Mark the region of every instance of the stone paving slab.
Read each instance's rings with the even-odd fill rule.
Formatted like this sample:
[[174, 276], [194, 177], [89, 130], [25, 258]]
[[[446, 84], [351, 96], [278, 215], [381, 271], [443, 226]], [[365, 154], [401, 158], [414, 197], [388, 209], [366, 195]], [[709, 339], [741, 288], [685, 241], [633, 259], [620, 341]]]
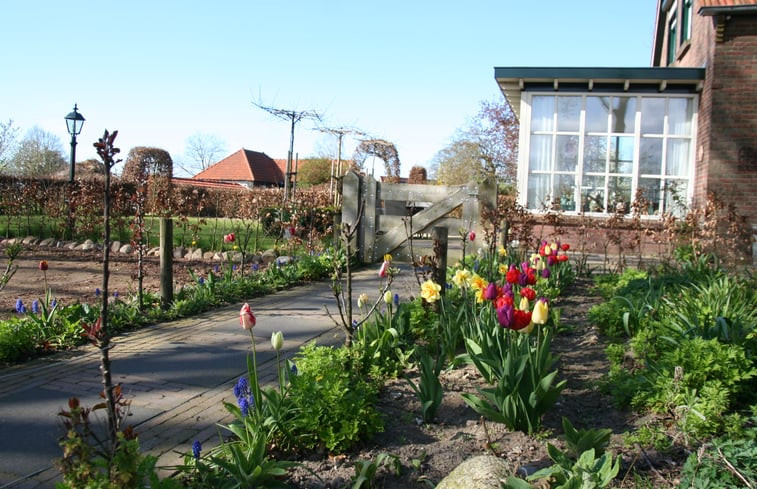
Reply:
[[[161, 475], [172, 473], [170, 467], [182, 463], [194, 440], [198, 440], [206, 447], [216, 445], [219, 434], [218, 423], [230, 423], [231, 419], [222, 402], [234, 402], [232, 388], [239, 376], [246, 374], [246, 359], [251, 346], [249, 333], [239, 327], [238, 316], [241, 303], [185, 319], [146, 328], [117, 337], [111, 354], [114, 383], [121, 383], [127, 398], [131, 400], [129, 424], [133, 424], [138, 432], [142, 451], [158, 456], [158, 465], [165, 466]], [[0, 370], [0, 489], [50, 488], [61, 477], [51, 463], [61, 454], [56, 440], [64, 433], [57, 414], [71, 396], [79, 396], [85, 405], [96, 403], [101, 390], [98, 352], [90, 345], [71, 351]], [[321, 344], [337, 344], [343, 340], [342, 333], [325, 313], [324, 304], [336, 313], [335, 300], [327, 282], [320, 282], [248, 300], [258, 320], [254, 332], [261, 384], [273, 384], [277, 381], [274, 352], [270, 344], [271, 332], [282, 330], [285, 337], [282, 359], [294, 355], [303, 343], [314, 340]], [[376, 298], [380, 285], [375, 269], [367, 269], [355, 274], [354, 299], [362, 291]], [[413, 276], [406, 272], [392, 288], [404, 298], [418, 288]]]

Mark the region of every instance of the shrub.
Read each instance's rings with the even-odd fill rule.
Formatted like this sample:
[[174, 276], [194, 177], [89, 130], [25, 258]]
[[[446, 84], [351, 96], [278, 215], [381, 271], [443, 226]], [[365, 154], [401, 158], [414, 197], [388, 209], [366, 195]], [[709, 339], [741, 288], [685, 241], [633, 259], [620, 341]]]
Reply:
[[315, 448], [322, 445], [331, 452], [340, 452], [346, 450], [355, 443], [383, 429], [383, 424], [379, 414], [374, 407], [378, 393], [378, 386], [357, 373], [360, 369], [356, 362], [356, 356], [352, 350], [344, 347], [336, 348], [320, 346], [310, 343], [303, 348], [295, 358], [298, 374], [290, 377], [290, 386], [289, 395], [298, 414], [292, 421], [293, 429], [303, 446], [307, 448]]

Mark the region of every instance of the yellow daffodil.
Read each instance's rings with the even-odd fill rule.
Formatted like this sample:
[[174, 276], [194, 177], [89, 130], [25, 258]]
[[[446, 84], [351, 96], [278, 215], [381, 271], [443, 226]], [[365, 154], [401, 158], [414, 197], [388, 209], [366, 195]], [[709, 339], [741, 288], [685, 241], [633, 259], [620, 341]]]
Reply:
[[391, 254], [385, 254], [384, 257], [384, 261], [391, 263], [392, 262], [392, 258]]
[[440, 293], [442, 287], [431, 280], [426, 280], [421, 286], [421, 297], [429, 303], [433, 303], [441, 298]]
[[456, 270], [454, 277], [453, 275], [452, 282], [459, 288], [465, 288], [470, 285], [470, 281], [472, 277], [471, 273], [466, 269]]
[[500, 257], [505, 257], [507, 256], [507, 252], [506, 248], [502, 245], [499, 246], [498, 252]]
[[470, 283], [471, 287], [477, 291], [482, 291], [487, 287], [488, 283], [485, 279], [478, 275], [479, 274], [474, 273], [471, 278]]
[[501, 264], [498, 266], [498, 270], [501, 275], [505, 275], [506, 274], [508, 270], [508, 266], [505, 264]]

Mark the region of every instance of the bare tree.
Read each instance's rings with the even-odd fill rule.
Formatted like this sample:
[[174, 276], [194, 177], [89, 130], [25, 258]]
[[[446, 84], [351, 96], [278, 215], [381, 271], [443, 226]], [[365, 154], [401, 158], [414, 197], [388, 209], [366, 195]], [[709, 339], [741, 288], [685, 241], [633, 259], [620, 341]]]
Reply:
[[59, 138], [53, 134], [42, 129], [35, 125], [20, 143], [10, 165], [13, 174], [25, 176], [47, 176], [52, 175], [66, 167], [67, 163], [62, 148], [62, 144]]
[[225, 142], [216, 135], [197, 132], [186, 139], [186, 154], [194, 163], [194, 168], [201, 170], [205, 170], [217, 161], [218, 157], [224, 154], [227, 150]]
[[15, 127], [12, 119], [8, 119], [8, 122], [0, 122], [0, 173], [5, 173], [11, 163], [11, 155], [15, 149], [17, 136], [19, 130]]

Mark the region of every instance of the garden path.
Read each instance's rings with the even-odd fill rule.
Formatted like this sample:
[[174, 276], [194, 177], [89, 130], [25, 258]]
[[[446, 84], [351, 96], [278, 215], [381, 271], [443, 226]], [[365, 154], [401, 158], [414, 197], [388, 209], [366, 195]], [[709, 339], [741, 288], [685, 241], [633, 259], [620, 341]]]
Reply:
[[[136, 427], [142, 450], [159, 457], [158, 465], [170, 466], [181, 462], [195, 439], [207, 446], [214, 444], [218, 436], [217, 423], [231, 421], [222, 401], [234, 402], [232, 388], [238, 377], [246, 372], [246, 357], [250, 349], [249, 335], [239, 327], [238, 316], [241, 304], [235, 304], [188, 319], [157, 325], [117, 337], [111, 355], [114, 382], [121, 383], [126, 397], [131, 400], [131, 414], [127, 423]], [[0, 370], [0, 489], [51, 488], [60, 477], [52, 462], [61, 455], [58, 440], [64, 430], [56, 413], [67, 406], [68, 397], [77, 396], [85, 407], [96, 403], [101, 390], [98, 353], [94, 347], [87, 346]], [[325, 313], [324, 305], [334, 312], [336, 307], [328, 282], [322, 281], [248, 301], [258, 319], [254, 332], [262, 383], [275, 382], [275, 354], [270, 343], [271, 332], [282, 330], [286, 341], [282, 353], [286, 357], [293, 355], [302, 344], [315, 339], [321, 344], [333, 344], [342, 340], [342, 333]], [[376, 297], [380, 286], [375, 268], [369, 268], [355, 274], [355, 300], [361, 291]], [[393, 290], [405, 299], [418, 289], [411, 272], [405, 271], [396, 280]]]

